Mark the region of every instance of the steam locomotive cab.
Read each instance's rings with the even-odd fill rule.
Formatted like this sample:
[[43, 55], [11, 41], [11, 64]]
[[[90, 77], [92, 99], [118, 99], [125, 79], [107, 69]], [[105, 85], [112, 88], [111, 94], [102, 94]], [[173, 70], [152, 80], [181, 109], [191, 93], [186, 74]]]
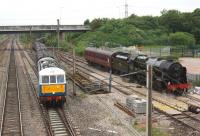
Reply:
[[85, 49], [85, 57], [88, 62], [102, 66], [106, 68], [112, 68], [113, 72], [121, 74], [130, 74], [127, 76], [129, 80], [145, 86], [146, 84], [146, 72], [137, 72], [146, 70], [147, 65], [152, 65], [153, 67], [153, 89], [158, 91], [167, 90], [175, 94], [182, 94], [189, 86], [187, 83], [186, 72], [186, 68], [182, 66], [179, 62], [175, 62], [171, 60], [165, 60], [160, 58], [156, 58], [148, 57], [145, 55], [138, 55], [132, 56], [131, 54], [120, 51], [117, 52], [105, 51], [95, 48], [89, 47]]
[[[146, 70], [146, 63], [147, 59], [148, 59], [146, 55], [138, 55], [140, 56], [131, 57], [130, 60], [132, 63], [133, 64], [128, 67], [132, 67], [131, 66], [133, 67], [132, 71], [129, 72], [136, 72], [142, 70]], [[146, 83], [146, 73], [144, 72], [142, 73], [133, 74], [131, 77], [131, 81], [136, 82], [142, 85], [145, 85]]]

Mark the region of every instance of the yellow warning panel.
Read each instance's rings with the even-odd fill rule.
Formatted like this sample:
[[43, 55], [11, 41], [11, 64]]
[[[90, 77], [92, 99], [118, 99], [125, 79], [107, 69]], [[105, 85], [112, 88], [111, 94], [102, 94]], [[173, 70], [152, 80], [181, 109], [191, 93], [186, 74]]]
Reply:
[[153, 102], [153, 106], [158, 109], [167, 113], [171, 115], [180, 114], [181, 114], [181, 112], [174, 109], [168, 106], [158, 102], [154, 101]]
[[65, 92], [65, 85], [63, 84], [59, 85], [61, 84], [57, 84], [55, 85], [42, 85], [42, 93], [57, 93], [61, 92], [61, 93]]

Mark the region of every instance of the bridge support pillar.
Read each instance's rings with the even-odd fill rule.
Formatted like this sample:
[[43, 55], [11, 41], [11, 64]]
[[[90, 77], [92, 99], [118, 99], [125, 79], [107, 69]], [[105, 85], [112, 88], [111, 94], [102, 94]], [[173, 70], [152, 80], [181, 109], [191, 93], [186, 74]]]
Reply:
[[32, 26], [30, 26], [30, 31], [29, 34], [31, 38], [32, 35]]
[[60, 32], [60, 40], [63, 41], [65, 40], [65, 33], [64, 32]]

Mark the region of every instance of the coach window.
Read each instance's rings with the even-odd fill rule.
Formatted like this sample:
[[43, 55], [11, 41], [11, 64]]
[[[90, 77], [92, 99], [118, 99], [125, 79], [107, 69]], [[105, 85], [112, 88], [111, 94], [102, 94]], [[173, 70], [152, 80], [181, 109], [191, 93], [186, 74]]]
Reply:
[[56, 83], [56, 76], [50, 76], [50, 83]]
[[49, 83], [49, 76], [42, 76], [42, 83]]
[[57, 78], [57, 83], [64, 83], [64, 75], [58, 75]]

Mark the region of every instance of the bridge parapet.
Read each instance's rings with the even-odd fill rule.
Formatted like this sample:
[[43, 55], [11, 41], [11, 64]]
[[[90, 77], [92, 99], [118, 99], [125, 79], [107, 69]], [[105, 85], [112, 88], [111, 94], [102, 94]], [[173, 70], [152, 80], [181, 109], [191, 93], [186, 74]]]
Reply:
[[[48, 32], [57, 31], [58, 29], [58, 25], [27, 25], [25, 26], [0, 26], [0, 33], [7, 33], [24, 32]], [[59, 31], [63, 32], [68, 31], [87, 31], [91, 30], [89, 26], [79, 25], [59, 25]]]

